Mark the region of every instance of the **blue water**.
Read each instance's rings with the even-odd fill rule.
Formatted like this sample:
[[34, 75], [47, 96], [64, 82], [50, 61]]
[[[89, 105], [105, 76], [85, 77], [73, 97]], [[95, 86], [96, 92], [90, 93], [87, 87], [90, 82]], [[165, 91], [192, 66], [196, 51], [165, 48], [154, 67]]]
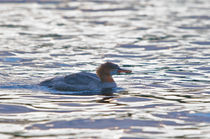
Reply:
[[[14, 0], [8, 1], [0, 0], [0, 101], [0, 138], [98, 138], [110, 139], [147, 138], [210, 138], [210, 111], [209, 107], [210, 99], [210, 14], [210, 2], [206, 0], [130, 0], [59, 0], [22, 1]], [[97, 67], [106, 61], [111, 61], [124, 68], [132, 70], [133, 74], [113, 76], [119, 87], [113, 94], [103, 94], [95, 92], [62, 92], [38, 86], [39, 82], [52, 77], [66, 75], [81, 71], [94, 72]]]

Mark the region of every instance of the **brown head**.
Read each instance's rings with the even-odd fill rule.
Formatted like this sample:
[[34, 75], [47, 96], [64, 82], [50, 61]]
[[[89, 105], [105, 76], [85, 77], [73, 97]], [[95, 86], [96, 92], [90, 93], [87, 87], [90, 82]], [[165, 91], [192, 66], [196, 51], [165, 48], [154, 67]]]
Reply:
[[131, 71], [129, 70], [122, 69], [117, 65], [113, 63], [109, 62], [107, 62], [105, 63], [100, 65], [100, 66], [97, 70], [97, 74], [103, 83], [104, 82], [114, 82], [113, 77], [112, 79], [112, 75], [118, 74], [121, 73], [131, 73]]

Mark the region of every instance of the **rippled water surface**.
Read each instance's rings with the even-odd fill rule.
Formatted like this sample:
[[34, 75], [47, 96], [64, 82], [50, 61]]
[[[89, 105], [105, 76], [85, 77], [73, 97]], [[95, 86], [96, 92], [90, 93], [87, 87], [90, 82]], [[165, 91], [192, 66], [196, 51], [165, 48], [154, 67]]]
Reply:
[[[210, 134], [210, 78], [210, 4], [209, 0], [91, 0], [47, 1], [43, 2], [33, 3], [24, 2], [0, 4], [0, 114], [0, 138], [7, 138], [103, 138], [107, 139], [148, 138], [208, 138]], [[110, 96], [99, 94], [79, 94], [68, 92], [60, 92], [37, 86], [39, 82], [51, 77], [82, 71], [95, 72], [96, 67], [106, 61], [111, 61], [134, 72], [128, 75], [116, 75], [114, 78], [121, 90]]]

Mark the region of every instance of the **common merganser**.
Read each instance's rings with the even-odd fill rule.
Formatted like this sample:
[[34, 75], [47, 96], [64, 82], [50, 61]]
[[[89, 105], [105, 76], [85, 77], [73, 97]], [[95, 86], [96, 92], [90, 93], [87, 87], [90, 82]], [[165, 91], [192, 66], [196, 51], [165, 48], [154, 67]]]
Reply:
[[106, 62], [106, 63], [100, 65], [96, 72], [96, 74], [93, 73], [81, 72], [68, 75], [67, 76], [57, 77], [50, 79], [44, 81], [39, 84], [42, 86], [46, 86], [53, 89], [61, 91], [90, 91], [99, 90], [103, 91], [105, 89], [111, 89], [117, 87], [117, 86], [112, 76], [120, 73], [131, 73], [131, 70], [128, 70], [122, 69], [117, 65], [110, 62]]

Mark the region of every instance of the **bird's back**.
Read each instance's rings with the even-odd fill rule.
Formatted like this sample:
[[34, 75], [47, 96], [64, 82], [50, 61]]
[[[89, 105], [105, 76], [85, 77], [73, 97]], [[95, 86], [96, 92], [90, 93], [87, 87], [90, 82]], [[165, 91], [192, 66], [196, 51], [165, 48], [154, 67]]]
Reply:
[[101, 89], [101, 82], [97, 75], [92, 73], [82, 72], [77, 73], [72, 74], [62, 77], [56, 77], [52, 79], [47, 80], [40, 83], [40, 85], [47, 86], [53, 88], [57, 90], [66, 91], [74, 91], [91, 90], [96, 90]]
[[96, 74], [83, 72], [78, 72], [80, 73], [76, 73], [68, 75], [64, 77], [64, 82], [68, 84], [75, 85], [79, 85], [77, 84], [83, 85], [87, 85], [91, 82], [93, 82], [97, 84], [100, 83], [100, 79], [98, 78]]

